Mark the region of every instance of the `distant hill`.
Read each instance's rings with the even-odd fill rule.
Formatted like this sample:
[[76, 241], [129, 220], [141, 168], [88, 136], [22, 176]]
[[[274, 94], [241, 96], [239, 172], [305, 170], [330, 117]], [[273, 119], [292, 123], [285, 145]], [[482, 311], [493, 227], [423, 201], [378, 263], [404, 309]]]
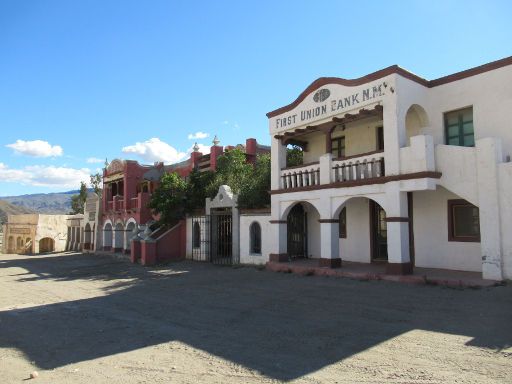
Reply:
[[15, 196], [0, 197], [0, 199], [10, 203], [11, 204], [18, 207], [28, 209], [34, 212], [46, 214], [68, 214], [71, 210], [71, 196], [79, 193], [79, 190], [56, 193], [38, 194], [31, 194]]
[[34, 211], [28, 208], [11, 204], [9, 202], [2, 200], [0, 200], [0, 224], [6, 223], [7, 219], [7, 215], [12, 214], [17, 214], [34, 213]]

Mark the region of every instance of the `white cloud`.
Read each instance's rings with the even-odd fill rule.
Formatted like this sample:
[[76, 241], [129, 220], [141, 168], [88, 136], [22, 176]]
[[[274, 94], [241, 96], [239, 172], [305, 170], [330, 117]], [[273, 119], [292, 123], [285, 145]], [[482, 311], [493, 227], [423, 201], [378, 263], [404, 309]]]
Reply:
[[86, 168], [78, 169], [66, 167], [46, 166], [29, 166], [19, 169], [11, 169], [6, 165], [0, 162], [0, 182], [12, 182], [26, 185], [63, 188], [75, 188], [79, 187], [81, 181], [88, 182], [89, 180], [90, 170]]
[[63, 152], [63, 148], [57, 145], [53, 146], [49, 143], [47, 141], [37, 140], [32, 141], [16, 140], [16, 142], [11, 144], [7, 144], [6, 147], [13, 149], [17, 153], [30, 156], [37, 157], [41, 157], [62, 156]]
[[126, 154], [136, 154], [146, 161], [151, 162], [162, 161], [166, 163], [174, 163], [183, 160], [188, 154], [184, 152], [180, 152], [173, 147], [157, 138], [152, 138], [144, 142], [138, 142], [133, 145], [124, 147], [122, 148], [122, 152]]
[[193, 134], [189, 134], [188, 137], [189, 140], [201, 139], [205, 139], [205, 138], [209, 137], [209, 134], [204, 132], [199, 131]]
[[104, 160], [99, 158], [94, 157], [90, 157], [88, 158], [87, 158], [86, 162], [92, 164], [100, 163], [104, 162]]

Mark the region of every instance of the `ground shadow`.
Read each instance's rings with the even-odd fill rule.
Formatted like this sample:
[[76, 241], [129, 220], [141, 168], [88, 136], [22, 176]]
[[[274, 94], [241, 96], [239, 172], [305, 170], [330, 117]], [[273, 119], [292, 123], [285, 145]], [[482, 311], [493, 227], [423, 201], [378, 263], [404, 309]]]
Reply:
[[0, 347], [17, 347], [41, 368], [50, 369], [77, 362], [129, 351], [161, 343], [177, 340], [280, 380], [291, 380], [315, 371], [411, 330], [418, 329], [470, 336], [472, 345], [494, 349], [503, 349], [512, 345], [512, 294], [512, 287], [498, 287], [475, 290], [457, 290], [438, 287], [406, 285], [382, 282], [362, 282], [343, 279], [301, 276], [260, 271], [252, 268], [228, 268], [188, 262], [173, 264], [174, 274], [158, 274], [152, 270], [103, 257], [78, 255], [69, 260], [45, 258], [3, 261], [0, 266], [23, 267], [37, 276], [20, 276], [21, 282], [33, 279], [116, 279], [120, 276], [130, 276], [135, 280], [123, 289], [101, 297], [0, 312], [1, 325]]

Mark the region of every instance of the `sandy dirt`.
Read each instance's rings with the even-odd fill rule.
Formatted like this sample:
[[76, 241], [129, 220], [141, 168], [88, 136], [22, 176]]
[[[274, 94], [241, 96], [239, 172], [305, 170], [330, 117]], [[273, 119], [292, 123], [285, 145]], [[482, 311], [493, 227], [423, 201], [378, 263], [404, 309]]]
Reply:
[[112, 257], [68, 253], [39, 256], [0, 255], [0, 383], [21, 383], [35, 370], [40, 376], [28, 382], [38, 383], [254, 383], [280, 382], [317, 383], [512, 383], [512, 285], [479, 289], [452, 289], [434, 286], [418, 286], [378, 281], [366, 282], [337, 278], [303, 276], [270, 272], [250, 267], [242, 268], [222, 267], [190, 262], [182, 262], [156, 268], [146, 268]]

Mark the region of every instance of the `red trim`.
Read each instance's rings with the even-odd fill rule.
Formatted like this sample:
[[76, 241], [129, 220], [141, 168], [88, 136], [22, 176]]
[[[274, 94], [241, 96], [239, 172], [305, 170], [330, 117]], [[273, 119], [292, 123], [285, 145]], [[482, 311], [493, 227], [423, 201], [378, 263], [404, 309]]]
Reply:
[[411, 220], [407, 217], [386, 217], [385, 221], [388, 222], [408, 222]]
[[285, 224], [288, 222], [285, 220], [270, 220], [269, 222], [272, 224]]
[[376, 151], [372, 151], [360, 154], [353, 155], [349, 156], [333, 158], [332, 161], [343, 161], [351, 159], [365, 156], [369, 156], [375, 154], [384, 153], [384, 150], [374, 150]]
[[312, 162], [300, 165], [295, 166], [285, 167], [281, 168], [282, 171], [293, 169], [294, 169], [311, 166], [320, 164], [319, 163], [319, 161], [315, 161], [317, 162]]
[[269, 254], [269, 261], [274, 262], [285, 262], [289, 261], [287, 253], [274, 254], [270, 253], [272, 254]]
[[388, 262], [386, 266], [386, 274], [391, 275], [408, 275], [413, 273], [413, 267], [411, 262], [403, 263], [390, 263]]
[[493, 70], [501, 68], [512, 64], [512, 56], [488, 63], [433, 80], [427, 80], [416, 75], [396, 65], [385, 68], [356, 79], [346, 79], [334, 77], [323, 77], [316, 80], [312, 83], [299, 95], [295, 101], [287, 105], [267, 113], [266, 117], [271, 118], [294, 109], [298, 105], [310, 94], [319, 88], [328, 84], [337, 84], [347, 86], [358, 86], [393, 74], [397, 74], [403, 77], [418, 83], [426, 87], [431, 88], [477, 75]]
[[318, 222], [321, 223], [339, 223], [339, 220], [337, 219], [318, 219]]
[[319, 261], [319, 265], [320, 267], [335, 268], [340, 268], [342, 264], [341, 258], [335, 258], [331, 259], [325, 258], [320, 258]]
[[448, 215], [448, 242], [481, 242], [480, 234], [477, 236], [455, 236], [454, 231], [454, 222], [453, 211], [454, 207], [459, 206], [466, 206], [475, 207], [474, 205], [467, 201], [463, 199], [452, 199], [447, 201]]

